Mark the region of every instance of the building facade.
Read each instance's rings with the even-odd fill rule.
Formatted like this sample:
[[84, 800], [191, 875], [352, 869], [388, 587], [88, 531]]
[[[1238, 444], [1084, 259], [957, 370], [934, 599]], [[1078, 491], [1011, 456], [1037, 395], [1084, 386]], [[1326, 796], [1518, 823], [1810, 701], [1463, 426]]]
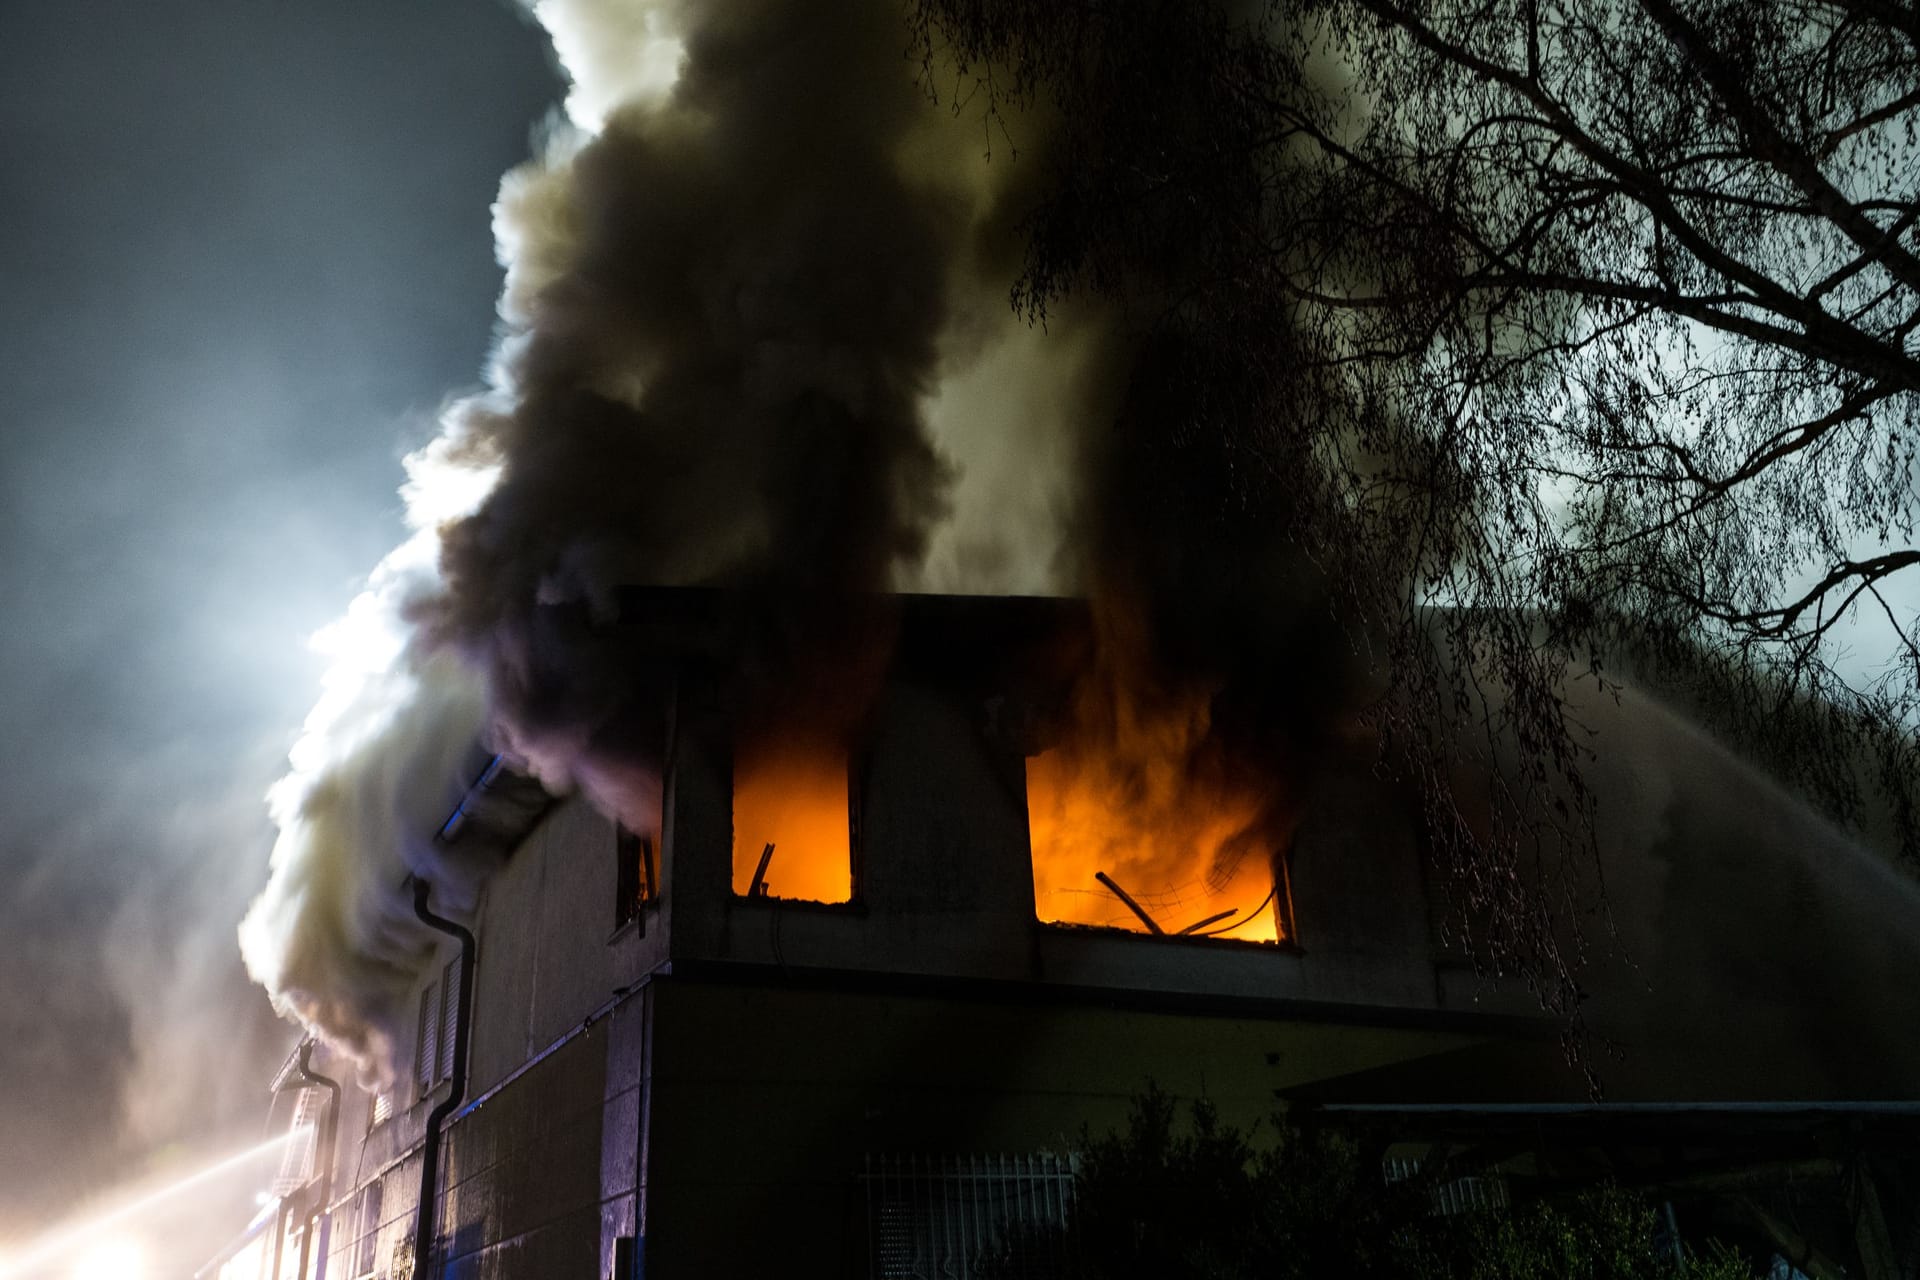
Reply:
[[[800, 800], [783, 809], [740, 765], [754, 750], [706, 619], [635, 635], [660, 714], [633, 720], [658, 727], [658, 824], [630, 833], [577, 796], [546, 807], [510, 772], [487, 770], [442, 836], [511, 846], [472, 922], [471, 992], [462, 992], [460, 944], [449, 936], [422, 973], [409, 1078], [389, 1096], [342, 1089], [333, 1143], [211, 1273], [230, 1280], [306, 1274], [319, 1280], [432, 1277], [961, 1276], [1010, 1225], [1056, 1222], [1072, 1197], [1071, 1155], [1082, 1133], [1117, 1127], [1148, 1080], [1177, 1096], [1210, 1098], [1229, 1121], [1259, 1121], [1295, 1092], [1485, 1045], [1550, 1042], [1552, 1031], [1522, 1005], [1492, 1013], [1471, 973], [1437, 943], [1411, 810], [1389, 789], [1356, 772], [1321, 779], [1318, 804], [1340, 821], [1302, 820], [1292, 844], [1265, 860], [1266, 891], [1231, 904], [1237, 915], [1210, 926], [1200, 901], [1121, 869], [1083, 887], [1111, 915], [1096, 923], [1046, 921], [1037, 905], [1031, 735], [1007, 727], [1033, 691], [998, 657], [1059, 624], [1041, 603], [932, 600], [907, 605], [867, 697], [857, 751], [821, 785], [843, 812], [816, 840]], [[443, 1111], [428, 1226], [430, 1259], [414, 1256], [429, 1119]]]

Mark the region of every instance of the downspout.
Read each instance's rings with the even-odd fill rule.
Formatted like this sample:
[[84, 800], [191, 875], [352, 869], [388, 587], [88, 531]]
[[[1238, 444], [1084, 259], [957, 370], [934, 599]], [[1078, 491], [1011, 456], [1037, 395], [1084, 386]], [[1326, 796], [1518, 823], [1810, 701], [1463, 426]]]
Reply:
[[[303, 1228], [297, 1274], [300, 1280], [307, 1280], [314, 1221], [324, 1213], [330, 1201], [341, 1090], [337, 1081], [313, 1071], [310, 1063], [315, 1042], [310, 1038], [300, 1045], [296, 1078], [306, 1085], [325, 1089], [329, 1095], [328, 1105], [316, 1138], [323, 1163], [317, 1181], [318, 1190]], [[313, 1280], [324, 1280], [326, 1259], [323, 1250], [319, 1275]]]
[[424, 1280], [431, 1274], [429, 1263], [434, 1236], [441, 1136], [445, 1120], [463, 1103], [467, 1082], [468, 1035], [475, 964], [476, 943], [472, 932], [457, 923], [433, 913], [428, 906], [430, 882], [414, 878], [414, 910], [417, 917], [430, 928], [455, 938], [460, 944], [460, 977], [454, 1027], [453, 1054], [449, 1093], [428, 1116], [422, 1150], [422, 1171], [414, 1239], [414, 1275]]
[[283, 1200], [276, 1207], [271, 1256], [271, 1274], [275, 1277], [280, 1277], [286, 1222], [290, 1212]]

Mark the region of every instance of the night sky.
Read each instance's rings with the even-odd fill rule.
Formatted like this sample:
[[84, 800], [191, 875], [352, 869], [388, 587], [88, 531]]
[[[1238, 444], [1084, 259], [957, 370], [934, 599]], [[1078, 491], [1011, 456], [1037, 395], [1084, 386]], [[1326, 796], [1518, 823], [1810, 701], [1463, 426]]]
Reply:
[[271, 832], [261, 800], [317, 690], [319, 663], [303, 639], [345, 607], [366, 571], [399, 539], [399, 456], [428, 437], [441, 398], [474, 385], [487, 350], [497, 286], [487, 211], [501, 172], [528, 156], [530, 135], [561, 94], [541, 33], [504, 2], [78, 2], [0, 10], [0, 390], [6, 446], [0, 454], [0, 737], [7, 743], [0, 795], [0, 1240], [32, 1231], [125, 1173], [172, 1166], [262, 1134], [267, 1077], [295, 1038], [241, 971], [233, 926], [263, 880]]

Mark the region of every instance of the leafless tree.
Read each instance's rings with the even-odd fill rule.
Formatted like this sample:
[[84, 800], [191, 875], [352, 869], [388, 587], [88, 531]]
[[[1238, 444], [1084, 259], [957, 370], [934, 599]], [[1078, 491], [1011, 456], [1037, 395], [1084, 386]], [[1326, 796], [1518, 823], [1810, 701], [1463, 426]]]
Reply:
[[[1038, 160], [1050, 177], [1023, 225], [1026, 258], [1013, 297], [1034, 316], [1080, 289], [1127, 298], [1140, 320], [1234, 374], [1166, 430], [1205, 434], [1235, 451], [1265, 501], [1287, 503], [1288, 536], [1325, 574], [1358, 641], [1377, 646], [1384, 689], [1368, 714], [1426, 786], [1431, 818], [1483, 956], [1536, 976], [1552, 1005], [1570, 1000], [1566, 938], [1524, 864], [1574, 847], [1590, 801], [1578, 781], [1584, 743], [1565, 705], [1566, 678], [1630, 664], [1836, 812], [1852, 816], [1871, 798], [1910, 859], [1920, 859], [1920, 548], [1915, 539], [1920, 300], [1920, 10], [1905, 0], [1298, 0], [1236, 9], [1189, 0], [919, 0], [909, 8], [929, 64], [965, 68], [935, 89], [985, 119], [990, 143], [1024, 141], [1007, 103], [1039, 104], [1059, 123]], [[1470, 820], [1448, 778], [1467, 738], [1515, 745], [1520, 763], [1489, 827]]]

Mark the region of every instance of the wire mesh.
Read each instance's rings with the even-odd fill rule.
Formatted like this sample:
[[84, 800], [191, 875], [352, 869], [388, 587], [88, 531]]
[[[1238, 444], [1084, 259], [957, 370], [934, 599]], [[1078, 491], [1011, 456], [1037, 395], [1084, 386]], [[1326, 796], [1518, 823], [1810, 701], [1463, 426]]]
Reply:
[[875, 1280], [1048, 1280], [1065, 1274], [1065, 1229], [1073, 1204], [1076, 1163], [1072, 1155], [1041, 1153], [933, 1155], [869, 1154], [863, 1175], [868, 1211], [870, 1275]]

